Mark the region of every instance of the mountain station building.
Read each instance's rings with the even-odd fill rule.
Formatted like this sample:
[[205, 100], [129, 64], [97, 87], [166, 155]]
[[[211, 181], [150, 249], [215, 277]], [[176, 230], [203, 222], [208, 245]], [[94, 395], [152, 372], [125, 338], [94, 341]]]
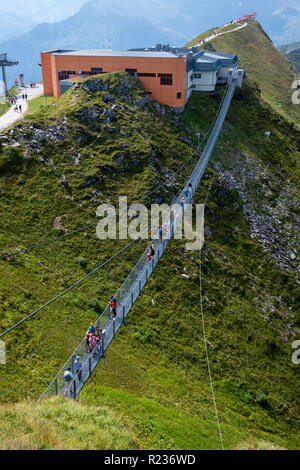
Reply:
[[217, 84], [227, 84], [233, 75], [238, 79], [238, 85], [242, 86], [245, 70], [237, 68], [239, 61], [238, 55], [200, 50], [196, 46], [188, 49], [172, 47], [158, 44], [155, 48], [135, 49], [127, 51], [101, 50], [54, 50], [41, 53], [41, 61], [43, 77], [44, 93], [48, 96], [58, 97], [75, 83], [72, 79], [111, 72], [127, 72], [140, 80], [147, 93], [156, 101], [169, 106], [179, 111], [183, 110], [186, 103], [192, 91], [214, 91]]

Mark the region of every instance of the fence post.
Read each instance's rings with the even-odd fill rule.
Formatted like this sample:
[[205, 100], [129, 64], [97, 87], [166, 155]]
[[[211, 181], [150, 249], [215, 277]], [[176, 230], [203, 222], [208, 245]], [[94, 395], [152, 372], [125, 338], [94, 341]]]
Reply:
[[139, 294], [140, 294], [142, 289], [141, 286], [141, 280], [139, 280]]
[[73, 381], [74, 387], [73, 393], [74, 395], [74, 399], [76, 399], [76, 381], [74, 378], [74, 383]]
[[58, 395], [58, 389], [57, 380], [57, 376], [55, 379], [55, 394]]
[[113, 338], [115, 335], [115, 317], [113, 320]]
[[89, 367], [89, 375], [91, 375], [91, 356], [89, 356], [89, 361], [88, 359]]
[[123, 306], [122, 311], [123, 319], [123, 323], [126, 324], [125, 319], [125, 306]]
[[133, 297], [133, 291], [131, 294], [131, 307], [133, 307], [134, 300]]
[[103, 332], [102, 333], [101, 343], [102, 347], [102, 357], [105, 358], [104, 351], [104, 341], [105, 331]]

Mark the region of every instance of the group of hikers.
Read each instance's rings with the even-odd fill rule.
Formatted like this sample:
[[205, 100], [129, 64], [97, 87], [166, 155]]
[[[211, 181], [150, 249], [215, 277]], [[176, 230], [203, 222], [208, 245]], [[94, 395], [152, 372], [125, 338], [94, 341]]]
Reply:
[[[102, 338], [103, 330], [100, 330], [99, 327], [91, 323], [86, 333], [85, 339], [86, 339], [87, 349], [91, 354], [95, 348]], [[70, 383], [75, 376], [78, 376], [78, 379], [81, 380], [82, 370], [82, 364], [80, 356], [77, 356], [74, 365], [75, 375], [70, 366], [64, 373], [64, 380], [66, 384]], [[111, 296], [109, 301], [110, 315], [113, 320], [115, 320], [117, 316], [117, 302], [114, 296]], [[192, 184], [191, 182], [184, 192], [184, 197], [182, 198], [180, 203], [183, 210], [185, 204], [190, 201], [190, 197], [192, 190]], [[154, 245], [151, 245], [147, 254], [147, 259], [150, 264], [155, 255], [155, 249]], [[161, 243], [163, 238], [166, 227], [162, 226], [159, 230], [159, 236]]]
[[[87, 350], [92, 353], [95, 348], [100, 342], [102, 338], [103, 334], [103, 330], [99, 329], [99, 327], [94, 325], [92, 322], [86, 333], [85, 339], [86, 339]], [[74, 373], [71, 367], [68, 367], [64, 374], [64, 380], [67, 385], [77, 376], [79, 380], [81, 380], [82, 372], [82, 364], [80, 356], [77, 356], [74, 365]], [[110, 309], [110, 314], [112, 319], [115, 319], [117, 315], [117, 302], [114, 296], [111, 296], [109, 303]], [[67, 388], [66, 386], [66, 392]]]
[[[14, 111], [22, 113], [22, 104], [21, 104], [18, 102], [19, 98], [18, 96], [11, 96], [9, 99], [11, 106], [14, 106]], [[28, 97], [27, 93], [23, 94], [22, 93], [22, 97], [23, 101], [27, 101]]]

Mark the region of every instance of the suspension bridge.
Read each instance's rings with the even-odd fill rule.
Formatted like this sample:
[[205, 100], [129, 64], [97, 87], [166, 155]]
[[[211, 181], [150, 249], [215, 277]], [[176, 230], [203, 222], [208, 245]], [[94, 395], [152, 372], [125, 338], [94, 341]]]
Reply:
[[[102, 337], [92, 352], [89, 352], [86, 339], [83, 339], [43, 393], [40, 399], [63, 393], [70, 398], [76, 399], [99, 363], [105, 357], [105, 353], [121, 327], [125, 322], [126, 318], [137, 300], [159, 261], [165, 252], [167, 247], [183, 218], [187, 203], [191, 201], [197, 189], [212, 154], [230, 106], [237, 84], [237, 78], [233, 75], [231, 79], [207, 143], [192, 173], [188, 179], [186, 184], [192, 184], [189, 197], [185, 198], [185, 186], [171, 206], [169, 217], [163, 222], [164, 234], [162, 238], [158, 232], [151, 243], [155, 248], [155, 255], [149, 263], [147, 256], [148, 250], [144, 252], [131, 272], [115, 295], [117, 302], [117, 314], [115, 319], [111, 318], [109, 304], [95, 323], [102, 332]], [[64, 381], [64, 373], [70, 367], [74, 376], [68, 384]], [[82, 358], [82, 367], [79, 373], [75, 373], [75, 360], [78, 355]], [[184, 197], [186, 204], [179, 205]]]

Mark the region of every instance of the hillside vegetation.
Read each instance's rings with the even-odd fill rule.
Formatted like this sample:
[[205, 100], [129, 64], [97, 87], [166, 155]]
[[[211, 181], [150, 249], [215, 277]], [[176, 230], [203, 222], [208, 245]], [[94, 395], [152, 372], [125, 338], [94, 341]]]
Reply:
[[287, 58], [280, 53], [275, 47], [264, 31], [259, 23], [255, 22], [248, 23], [246, 27], [234, 32], [222, 35], [213, 39], [204, 45], [205, 48], [231, 53], [237, 53], [239, 57], [241, 66], [246, 68], [248, 82], [252, 83], [257, 85], [261, 91], [262, 98], [275, 109], [280, 114], [288, 120], [293, 120], [300, 128], [300, 107], [292, 104], [292, 84], [295, 78], [292, 70]]
[[[300, 134], [284, 107], [288, 101], [289, 89], [282, 88], [272, 103], [263, 87], [263, 76], [252, 69], [242, 90], [237, 90], [213, 157], [195, 197], [195, 202], [203, 203], [208, 193], [206, 213], [206, 241], [203, 253], [203, 301], [213, 380], [225, 449], [294, 449], [299, 447], [297, 377], [297, 367], [291, 362], [292, 344], [299, 333], [297, 268], [295, 240], [298, 207], [297, 194]], [[32, 421], [35, 402], [11, 403], [38, 398], [82, 338], [89, 323], [99, 315], [148, 244], [142, 240], [124, 255], [66, 297], [53, 304], [6, 337], [7, 365], [1, 366], [0, 389], [1, 403], [0, 414], [8, 413], [7, 421], [0, 419], [0, 448], [26, 447], [30, 441], [38, 448], [74, 448], [74, 439], [78, 434], [79, 448], [220, 449], [220, 444], [208, 377], [199, 302], [199, 252], [185, 252], [184, 241], [172, 241], [117, 337], [79, 397], [79, 404], [70, 404], [63, 415], [63, 400], [40, 403], [38, 410], [49, 428], [49, 439], [39, 438], [39, 429]], [[193, 150], [195, 132], [206, 133], [222, 99], [224, 88], [219, 87], [215, 93], [194, 93], [181, 117], [148, 99], [139, 82], [126, 74], [114, 73], [82, 80], [65, 95], [31, 114], [27, 121], [0, 135], [0, 182], [1, 186], [0, 255], [64, 233], [94, 221], [96, 207], [103, 202], [117, 203], [119, 194], [127, 194], [130, 202], [169, 202], [184, 183], [196, 160], [182, 173], [174, 173]], [[4, 330], [99, 265], [127, 242], [115, 240], [99, 242], [92, 228], [70, 238], [9, 259], [0, 259], [0, 331]], [[84, 424], [68, 428], [60, 423], [72, 415], [77, 424], [86, 413], [90, 436], [85, 434]], [[274, 47], [256, 24], [252, 34], [266, 47]], [[101, 437], [102, 428], [111, 429], [115, 441]], [[161, 183], [166, 184], [149, 199], [144, 196]], [[93, 426], [91, 414], [99, 414], [98, 432]], [[28, 413], [29, 421], [20, 425], [21, 413]], [[270, 139], [263, 137], [266, 130], [273, 132]], [[226, 42], [231, 35], [222, 36]]]

